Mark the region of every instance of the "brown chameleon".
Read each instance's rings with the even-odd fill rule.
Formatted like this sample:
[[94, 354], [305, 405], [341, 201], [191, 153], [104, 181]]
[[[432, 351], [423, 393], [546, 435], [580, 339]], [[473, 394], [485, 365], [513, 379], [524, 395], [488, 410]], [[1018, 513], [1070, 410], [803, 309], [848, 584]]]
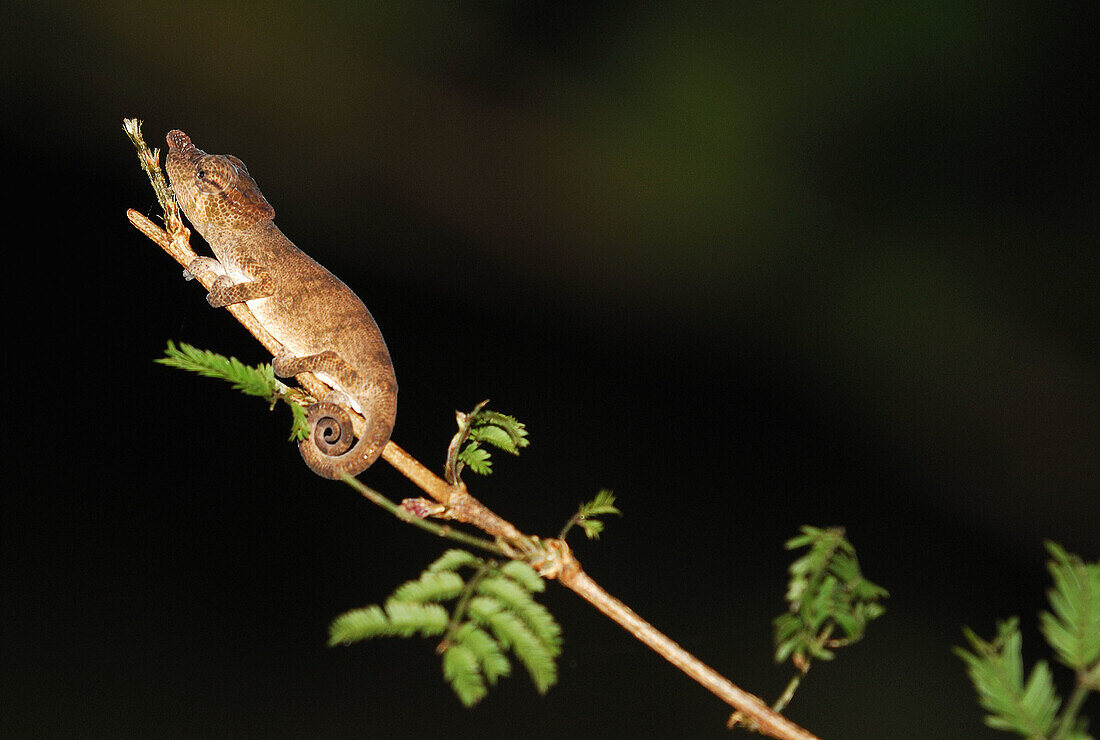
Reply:
[[[298, 444], [306, 464], [318, 475], [333, 479], [361, 473], [379, 457], [391, 434], [395, 422], [397, 385], [388, 349], [374, 319], [355, 293], [325, 268], [296, 247], [273, 222], [274, 212], [241, 160], [231, 155], [211, 155], [195, 147], [186, 133], [176, 130], [167, 133], [168, 153], [165, 167], [178, 203], [190, 222], [209, 244], [217, 259], [198, 257], [187, 269], [192, 276], [212, 270], [218, 277], [206, 299], [214, 308], [244, 301], [261, 324], [285, 349], [273, 360], [274, 373], [283, 378], [309, 370], [334, 390], [306, 411], [311, 436]], [[345, 404], [366, 418], [365, 432], [356, 440]]]

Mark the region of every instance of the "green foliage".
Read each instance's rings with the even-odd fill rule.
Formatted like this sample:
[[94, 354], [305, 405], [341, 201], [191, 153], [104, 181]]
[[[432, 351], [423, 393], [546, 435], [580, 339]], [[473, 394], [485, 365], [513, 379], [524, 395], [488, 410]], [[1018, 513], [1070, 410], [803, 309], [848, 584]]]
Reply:
[[391, 598], [400, 602], [415, 602], [420, 603], [444, 601], [457, 597], [465, 586], [461, 576], [450, 570], [436, 571], [426, 570], [417, 580], [407, 582], [398, 588], [393, 594]]
[[228, 381], [236, 389], [247, 395], [264, 398], [272, 408], [278, 401], [285, 401], [291, 410], [293, 418], [291, 439], [298, 440], [307, 438], [310, 432], [306, 419], [304, 407], [287, 397], [291, 389], [274, 377], [273, 367], [269, 364], [262, 364], [254, 367], [243, 364], [235, 358], [231, 358], [206, 350], [201, 350], [182, 342], [178, 347], [169, 340], [164, 358], [158, 358], [155, 362], [168, 366], [197, 373], [204, 376]]
[[448, 612], [438, 604], [405, 603], [391, 599], [385, 604], [385, 608], [375, 605], [350, 611], [338, 617], [330, 626], [329, 645], [346, 644], [377, 637], [410, 637], [417, 633], [424, 637], [442, 634], [448, 625]]
[[520, 617], [531, 631], [553, 656], [560, 654], [561, 640], [560, 627], [546, 608], [534, 600], [525, 583], [508, 577], [502, 572], [500, 576], [488, 577], [478, 583], [477, 592], [495, 599], [514, 614]]
[[467, 622], [455, 632], [452, 643], [456, 645], [462, 645], [473, 652], [487, 682], [491, 685], [495, 685], [498, 678], [510, 675], [511, 671], [511, 664], [502, 650], [500, 643], [482, 629], [471, 622]]
[[1055, 651], [1060, 662], [1077, 672], [1085, 672], [1100, 661], [1100, 563], [1086, 564], [1078, 556], [1069, 554], [1056, 543], [1047, 542], [1046, 547], [1053, 558], [1047, 566], [1055, 586], [1046, 593], [1054, 613], [1044, 612], [1040, 614], [1040, 628], [1047, 642]]
[[464, 469], [468, 469], [472, 472], [478, 475], [489, 475], [492, 471], [492, 465], [491, 456], [488, 450], [478, 447], [476, 442], [471, 442], [464, 450], [460, 452], [458, 458]]
[[550, 636], [540, 635], [532, 631], [523, 618], [510, 611], [498, 601], [488, 596], [477, 596], [469, 602], [469, 615], [476, 623], [490, 631], [503, 648], [512, 650], [524, 665], [537, 690], [543, 694], [556, 682], [557, 674], [555, 659], [560, 652], [557, 634]]
[[291, 411], [292, 415], [292, 426], [290, 436], [287, 438], [292, 441], [300, 441], [310, 438], [311, 430], [307, 420], [306, 407], [302, 404], [288, 401], [287, 404]]
[[157, 363], [197, 373], [204, 376], [221, 379], [231, 383], [233, 387], [248, 395], [258, 396], [266, 399], [273, 404], [278, 400], [281, 393], [278, 386], [283, 385], [274, 378], [272, 366], [265, 364], [254, 368], [245, 365], [235, 358], [230, 358], [205, 350], [201, 350], [182, 342], [178, 348], [170, 340], [167, 344], [166, 357], [156, 360]]
[[482, 674], [477, 655], [467, 646], [463, 644], [453, 644], [442, 654], [442, 664], [444, 677], [450, 684], [461, 702], [466, 706], [473, 706], [486, 696], [488, 692], [485, 679]]
[[502, 573], [522, 585], [528, 592], [535, 593], [542, 593], [545, 589], [545, 582], [531, 566], [521, 561], [512, 560], [505, 564], [501, 569]]
[[831, 660], [834, 656], [832, 648], [854, 643], [863, 637], [867, 624], [885, 613], [885, 607], [880, 603], [889, 593], [862, 576], [854, 548], [845, 538], [841, 528], [821, 529], [803, 525], [800, 534], [784, 544], [788, 550], [809, 546], [809, 551], [789, 566], [790, 578], [786, 596], [789, 606], [788, 612], [775, 619], [775, 661], [782, 662], [790, 657], [804, 673], [811, 659]]
[[559, 535], [559, 539], [564, 539], [571, 528], [575, 525], [580, 526], [590, 540], [597, 540], [604, 527], [604, 523], [595, 517], [610, 515], [622, 515], [621, 511], [614, 505], [615, 497], [610, 489], [601, 489], [593, 500], [581, 504], [576, 512], [567, 523]]
[[489, 445], [513, 455], [518, 455], [520, 449], [529, 445], [525, 425], [509, 415], [486, 409], [488, 399], [477, 405], [470, 413], [457, 413], [458, 429], [449, 447], [446, 474], [449, 481], [457, 484], [464, 469], [468, 469], [475, 474], [486, 475], [492, 472], [491, 452], [482, 445]]
[[[811, 666], [813, 659], [830, 660], [834, 657], [833, 649], [854, 643], [863, 637], [868, 623], [886, 612], [881, 600], [888, 597], [887, 591], [862, 577], [854, 547], [846, 540], [843, 528], [822, 529], [803, 525], [799, 535], [785, 542], [785, 549], [810, 548], [806, 554], [794, 561], [789, 568], [790, 578], [787, 591], [788, 611], [773, 621], [776, 662], [781, 663], [789, 658], [798, 670], [771, 708], [780, 713], [788, 705]], [[742, 726], [752, 731], [759, 731], [759, 726], [740, 712], [735, 712], [727, 726]]]
[[[530, 566], [515, 560], [502, 565], [458, 549], [446, 551], [417, 578], [398, 587], [382, 607], [375, 605], [353, 610], [336, 618], [330, 626], [329, 645], [347, 644], [377, 637], [400, 637], [445, 635], [437, 648], [441, 655], [444, 676], [463, 705], [473, 706], [487, 695], [488, 688], [512, 671], [506, 652], [511, 651], [523, 664], [540, 694], [546, 692], [557, 680], [556, 658], [561, 652], [561, 629], [545, 607], [533, 600], [532, 594], [545, 588], [543, 581]], [[472, 576], [464, 580], [458, 570], [472, 568]]]
[[447, 551], [435, 561], [430, 564], [427, 570], [432, 572], [445, 571], [455, 571], [462, 567], [479, 567], [480, 563], [480, 559], [469, 551], [456, 548]]
[[968, 673], [978, 693], [981, 706], [991, 713], [985, 719], [987, 725], [996, 729], [1019, 732], [1024, 737], [1047, 737], [1053, 731], [1056, 713], [1060, 703], [1054, 689], [1050, 669], [1044, 661], [1038, 662], [1024, 684], [1021, 650], [1022, 642], [1018, 627], [1018, 619], [1012, 618], [997, 624], [997, 635], [992, 642], [986, 642], [966, 627], [964, 633], [974, 653], [956, 647], [955, 652], [966, 664]]
[[470, 443], [487, 443], [513, 455], [518, 455], [519, 449], [528, 445], [527, 434], [524, 424], [512, 416], [488, 410], [480, 410], [473, 419], [470, 428]]
[[1087, 564], [1055, 543], [1047, 542], [1046, 547], [1052, 557], [1047, 566], [1055, 585], [1047, 593], [1053, 611], [1039, 614], [1041, 631], [1061, 663], [1075, 670], [1076, 684], [1070, 699], [1063, 704], [1054, 687], [1052, 673], [1046, 661], [1038, 661], [1025, 681], [1019, 620], [1015, 617], [997, 623], [997, 635], [987, 643], [967, 627], [963, 633], [971, 649], [957, 648], [953, 651], [964, 663], [981, 705], [988, 713], [984, 719], [987, 726], [1037, 740], [1092, 740], [1087, 731], [1087, 719], [1077, 716], [1087, 694], [1100, 690], [1100, 562]]

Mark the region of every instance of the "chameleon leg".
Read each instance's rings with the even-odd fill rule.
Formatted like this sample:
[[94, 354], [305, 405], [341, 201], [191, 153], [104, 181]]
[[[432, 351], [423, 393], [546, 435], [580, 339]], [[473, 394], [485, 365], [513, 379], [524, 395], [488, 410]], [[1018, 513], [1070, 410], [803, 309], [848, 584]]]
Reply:
[[349, 371], [354, 372], [335, 351], [326, 350], [316, 354], [298, 357], [288, 352], [275, 356], [272, 363], [275, 374], [280, 377], [289, 377], [302, 372], [312, 372], [330, 375], [343, 374]]
[[207, 296], [208, 303], [215, 308], [259, 298], [267, 297], [274, 294], [274, 282], [268, 270], [253, 266], [256, 278], [248, 282], [233, 283], [233, 279], [227, 274], [224, 266], [218, 260], [200, 255], [194, 259], [184, 271], [184, 278], [189, 280], [207, 272], [211, 272], [218, 276]]
[[243, 302], [254, 299], [267, 297], [274, 294], [274, 282], [267, 271], [262, 271], [257, 278], [251, 281], [232, 284], [228, 275], [221, 275], [215, 283], [213, 288], [207, 296], [208, 301], [212, 307], [222, 307], [229, 304]]
[[199, 256], [192, 260], [184, 272], [184, 276], [185, 280], [189, 280], [194, 279], [206, 272], [211, 272], [218, 276], [225, 276], [226, 272], [223, 265], [217, 260], [211, 257]]
[[[351, 447], [354, 437], [353, 427], [350, 415], [345, 407], [356, 407], [355, 401], [339, 390], [333, 390], [319, 402], [307, 407], [307, 423], [312, 430], [311, 439], [302, 444], [309, 444], [310, 440], [324, 455], [331, 457], [343, 454]], [[315, 372], [327, 382], [335, 377], [347, 380], [349, 375], [357, 379], [357, 374], [335, 351], [327, 350], [320, 353], [297, 358], [289, 352], [275, 356], [272, 363], [275, 374], [281, 377], [289, 377], [302, 372]]]

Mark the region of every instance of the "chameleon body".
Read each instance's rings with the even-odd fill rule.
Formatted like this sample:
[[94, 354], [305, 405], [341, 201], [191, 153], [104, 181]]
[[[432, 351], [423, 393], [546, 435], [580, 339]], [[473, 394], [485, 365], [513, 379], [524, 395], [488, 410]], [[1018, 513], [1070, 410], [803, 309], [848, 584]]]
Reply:
[[[397, 385], [388, 349], [373, 317], [353, 291], [322, 266], [296, 247], [273, 222], [274, 212], [241, 160], [231, 155], [211, 155], [195, 147], [187, 134], [177, 130], [167, 134], [168, 151], [166, 168], [175, 196], [185, 215], [210, 246], [217, 259], [199, 257], [187, 269], [194, 276], [210, 270], [219, 275], [207, 298], [215, 308], [244, 301], [265, 329], [286, 349], [272, 361], [276, 375], [285, 377], [309, 370], [335, 390], [307, 409], [311, 436], [298, 444], [306, 464], [318, 475], [334, 479], [362, 472], [379, 457], [392, 432], [396, 414]], [[355, 441], [350, 415], [343, 406], [350, 406], [368, 422]]]

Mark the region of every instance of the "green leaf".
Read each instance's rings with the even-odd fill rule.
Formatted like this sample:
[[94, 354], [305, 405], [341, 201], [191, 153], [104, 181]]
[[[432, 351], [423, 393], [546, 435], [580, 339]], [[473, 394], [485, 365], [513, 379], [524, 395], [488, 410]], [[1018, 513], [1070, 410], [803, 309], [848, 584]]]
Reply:
[[526, 438], [528, 433], [523, 423], [509, 415], [485, 409], [480, 407], [474, 412], [470, 432], [471, 438], [478, 441], [484, 441], [510, 453], [517, 454], [519, 449], [528, 446], [529, 442]]
[[560, 627], [546, 608], [532, 599], [528, 591], [512, 580], [501, 577], [489, 577], [480, 581], [477, 586], [477, 592], [493, 597], [522, 619], [533, 633], [553, 656], [560, 654], [561, 639], [560, 634]]
[[472, 707], [487, 695], [487, 689], [479, 667], [477, 659], [470, 648], [461, 644], [451, 644], [442, 655], [443, 674], [462, 703], [467, 707]]
[[622, 513], [618, 508], [614, 506], [615, 498], [613, 492], [609, 489], [601, 489], [591, 501], [581, 504], [578, 510], [578, 514], [583, 518], [607, 515], [622, 515]]
[[476, 474], [481, 475], [489, 475], [492, 471], [492, 463], [489, 452], [476, 446], [476, 443], [470, 443], [458, 456], [459, 461], [465, 465], [467, 469]]
[[510, 434], [508, 430], [491, 425], [476, 426], [471, 429], [470, 438], [475, 441], [488, 443], [506, 452], [517, 455], [522, 441], [525, 445], [526, 440], [521, 437], [517, 438]]
[[595, 517], [610, 515], [621, 515], [621, 511], [614, 505], [615, 495], [608, 489], [601, 489], [593, 500], [580, 504], [577, 511], [566, 524], [559, 537], [564, 538], [573, 525], [579, 525], [583, 530], [587, 538], [596, 541], [606, 525]]
[[488, 633], [471, 622], [467, 622], [455, 632], [453, 643], [464, 645], [472, 652], [480, 665], [481, 671], [489, 685], [495, 685], [498, 679], [510, 675], [511, 665], [497, 641]]
[[482, 448], [483, 444], [490, 445], [514, 455], [518, 454], [519, 449], [528, 446], [527, 432], [523, 424], [511, 416], [486, 409], [487, 399], [476, 405], [469, 413], [455, 412], [458, 428], [448, 447], [448, 456], [445, 465], [445, 478], [455, 484], [460, 483], [462, 470], [467, 469], [476, 474], [487, 475], [493, 471], [489, 451]]
[[463, 579], [457, 574], [452, 571], [444, 571], [438, 572], [426, 571], [417, 580], [407, 582], [397, 589], [392, 596], [392, 600], [402, 602], [415, 602], [422, 603], [431, 601], [435, 602], [448, 600], [457, 597], [462, 590], [464, 585]]
[[157, 363], [229, 382], [236, 389], [248, 395], [265, 398], [272, 406], [281, 400], [287, 403], [292, 414], [291, 440], [300, 441], [309, 437], [312, 431], [306, 420], [306, 410], [301, 404], [288, 398], [288, 387], [274, 377], [273, 367], [268, 363], [252, 367], [245, 365], [235, 358], [231, 358], [206, 350], [200, 350], [183, 342], [177, 347], [171, 340], [167, 344], [166, 357], [155, 360]]
[[502, 573], [515, 581], [530, 592], [543, 592], [546, 587], [544, 580], [540, 577], [535, 569], [523, 562], [514, 560], [507, 563], [500, 569]]
[[389, 636], [389, 621], [381, 607], [376, 605], [372, 605], [367, 607], [346, 612], [338, 617], [330, 624], [328, 645], [347, 644], [379, 636]]
[[992, 642], [986, 642], [969, 629], [964, 629], [964, 634], [973, 652], [960, 648], [954, 648], [955, 654], [963, 660], [979, 698], [980, 705], [989, 712], [984, 721], [989, 727], [1014, 732], [1029, 737], [1046, 737], [1053, 731], [1056, 715], [1060, 702], [1055, 692], [1049, 667], [1042, 660], [1037, 664], [1024, 684], [1021, 649], [1022, 641], [1018, 628], [1018, 619], [1012, 618], [997, 624], [997, 635]]
[[850, 636], [861, 636], [862, 630], [862, 622], [857, 612], [847, 612], [842, 609], [835, 609], [830, 615], [844, 634]]
[[231, 383], [233, 387], [249, 395], [262, 397], [273, 401], [281, 397], [282, 382], [276, 381], [271, 364], [264, 364], [254, 368], [245, 365], [235, 358], [231, 358], [206, 350], [200, 350], [186, 343], [181, 343], [178, 348], [170, 340], [167, 344], [166, 356], [154, 361], [160, 364], [197, 373], [201, 375], [224, 380]]
[[448, 612], [438, 604], [425, 604], [396, 601], [390, 598], [385, 605], [385, 610], [391, 626], [392, 635], [402, 637], [409, 637], [418, 633], [424, 637], [442, 634], [446, 628], [448, 620]]
[[523, 664], [536, 688], [540, 693], [544, 693], [556, 682], [557, 672], [554, 657], [543, 643], [528, 627], [524, 621], [508, 610], [492, 596], [479, 596], [472, 599], [469, 604], [469, 614], [477, 623], [487, 628], [502, 646], [512, 649]]
[[406, 637], [419, 633], [423, 636], [440, 635], [445, 630], [448, 618], [447, 611], [437, 604], [406, 604], [391, 601], [387, 603], [385, 610], [376, 605], [349, 611], [337, 617], [329, 627], [329, 645], [347, 644], [372, 638], [397, 636]]
[[802, 525], [800, 529], [801, 534], [790, 539], [784, 544], [785, 549], [792, 550], [807, 546], [811, 544], [825, 533], [825, 531], [808, 525]]
[[1068, 554], [1060, 545], [1047, 541], [1046, 546], [1052, 557], [1047, 566], [1055, 586], [1046, 592], [1053, 612], [1040, 613], [1040, 628], [1046, 640], [1055, 651], [1060, 662], [1080, 673], [1086, 671], [1100, 659], [1100, 563], [1085, 564], [1079, 556]]
[[591, 540], [598, 540], [600, 534], [603, 530], [605, 526], [602, 521], [595, 519], [583, 519], [578, 521], [579, 525], [585, 533], [586, 537]]
[[789, 612], [773, 620], [775, 659], [780, 662], [790, 658], [811, 658], [831, 660], [834, 656], [835, 639], [850, 645], [863, 637], [868, 622], [884, 613], [885, 609], [879, 602], [888, 596], [886, 590], [863, 578], [854, 547], [844, 538], [844, 531], [839, 528], [824, 529], [803, 525], [799, 535], [785, 542], [787, 549], [808, 548], [807, 552], [796, 559], [788, 569], [790, 574], [786, 594]]
[[307, 421], [307, 412], [306, 407], [298, 403], [290, 402], [287, 404], [291, 410], [292, 418], [292, 424], [291, 433], [289, 439], [292, 441], [300, 441], [309, 438], [312, 432], [311, 428]]
[[456, 571], [461, 567], [476, 567], [481, 564], [481, 560], [468, 551], [455, 548], [446, 551], [435, 561], [429, 565], [427, 570], [431, 572], [448, 571]]
[[[464, 705], [471, 706], [479, 702], [500, 678], [511, 674], [511, 664], [505, 651], [511, 650], [526, 669], [539, 693], [545, 693], [557, 680], [556, 656], [560, 653], [561, 629], [547, 609], [535, 601], [531, 594], [545, 590], [545, 582], [530, 565], [512, 560], [501, 566], [456, 548], [446, 551], [416, 578], [399, 586], [382, 607], [374, 605], [341, 614], [330, 626], [329, 644], [347, 644], [376, 637], [444, 636], [437, 650], [442, 654], [444, 676]], [[467, 584], [456, 570], [464, 566], [477, 569]], [[453, 613], [438, 602], [453, 602]]]

